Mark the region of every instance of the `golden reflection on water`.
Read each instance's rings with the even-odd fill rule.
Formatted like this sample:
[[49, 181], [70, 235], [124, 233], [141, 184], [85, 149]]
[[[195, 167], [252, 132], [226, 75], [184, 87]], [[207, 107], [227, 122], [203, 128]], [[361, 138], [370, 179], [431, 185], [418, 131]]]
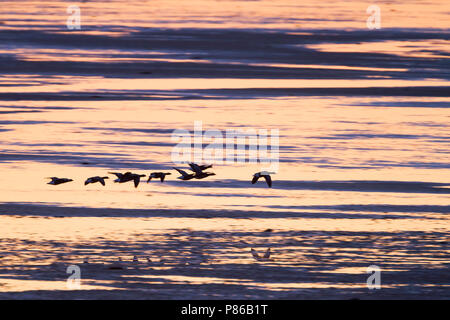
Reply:
[[[173, 176], [164, 184], [154, 181], [147, 184], [145, 178], [137, 189], [130, 183], [121, 184], [113, 183], [114, 176], [110, 175], [105, 188], [99, 184], [84, 186], [84, 180], [90, 176], [107, 174], [108, 169], [61, 166], [34, 163], [17, 165], [8, 169], [2, 176], [0, 181], [4, 187], [0, 195], [0, 202], [48, 203], [67, 206], [120, 208], [129, 209], [137, 208], [142, 209], [216, 209], [239, 210], [261, 210], [275, 212], [279, 211], [304, 212], [334, 212], [334, 208], [326, 209], [309, 209], [308, 206], [357, 204], [362, 205], [382, 205], [392, 203], [408, 206], [434, 204], [432, 205], [448, 205], [448, 194], [418, 194], [379, 192], [308, 190], [300, 190], [268, 189], [261, 187], [250, 189], [245, 185], [240, 188], [229, 188], [221, 186], [204, 189], [196, 187], [192, 188], [186, 187], [184, 181], [173, 181]], [[58, 186], [48, 185], [45, 176], [55, 176], [74, 178], [76, 181]], [[214, 171], [223, 176], [227, 176], [227, 170], [221, 167]], [[425, 211], [418, 213], [412, 212], [408, 215], [433, 216]], [[245, 177], [249, 174], [241, 169], [242, 176], [237, 178]], [[216, 178], [209, 181], [219, 183], [221, 178]], [[391, 213], [396, 211], [395, 207], [387, 209]], [[136, 170], [148, 175], [149, 171]], [[285, 172], [286, 178], [290, 174]], [[282, 179], [277, 182], [282, 184]]]
[[[0, 275], [0, 292], [15, 292], [36, 291], [49, 290], [66, 291], [70, 291], [75, 290], [72, 288], [67, 288], [67, 281], [56, 281], [34, 280], [26, 280], [9, 278], [5, 278], [6, 275]], [[86, 284], [82, 282], [78, 290], [121, 290], [121, 288], [110, 286], [105, 286], [100, 284], [107, 282], [103, 281], [99, 281], [95, 284]]]
[[[84, 290], [117, 290], [144, 284], [143, 290], [150, 290], [147, 284], [223, 284], [277, 291], [311, 288], [364, 288], [368, 264], [380, 264], [385, 272], [400, 273], [410, 270], [443, 270], [449, 262], [448, 235], [450, 226], [446, 212], [449, 202], [448, 185], [418, 191], [410, 184], [398, 185], [393, 189], [364, 190], [361, 184], [376, 181], [449, 183], [448, 130], [448, 97], [327, 96], [326, 88], [347, 88], [429, 86], [448, 86], [448, 81], [437, 79], [394, 79], [378, 74], [372, 79], [262, 79], [188, 78], [105, 78], [101, 76], [47, 76], [39, 74], [7, 74], [0, 78], [0, 93], [49, 94], [41, 98], [1, 101], [0, 140], [0, 231], [2, 235], [0, 265], [0, 291], [66, 290], [66, 281], [37, 279], [37, 275], [52, 273], [64, 278], [66, 264], [81, 264], [87, 257], [91, 263], [81, 266], [91, 272], [82, 286]], [[366, 29], [367, 3], [362, 1], [331, 2], [303, 1], [163, 1], [96, 2], [81, 2], [83, 30], [68, 32], [65, 27], [67, 1], [54, 1], [51, 6], [43, 2], [6, 1], [2, 4], [9, 9], [0, 13], [1, 28], [5, 31], [38, 29], [62, 34], [118, 37], [150, 28], [256, 28], [289, 29], [291, 34], [311, 36], [307, 29]], [[128, 170], [148, 174], [152, 171], [171, 170], [172, 129], [192, 130], [195, 120], [203, 120], [203, 129], [275, 128], [280, 130], [280, 170], [274, 176], [274, 187], [268, 190], [262, 182], [252, 187], [250, 179], [260, 166], [246, 163], [214, 164], [215, 176], [192, 185], [177, 180], [174, 170], [165, 183], [143, 181], [137, 190], [130, 184], [116, 184], [109, 178], [106, 187], [82, 184], [87, 177]], [[192, 53], [145, 50], [72, 49], [9, 45], [0, 49], [0, 53], [33, 63], [49, 61], [110, 63], [171, 62], [220, 63], [232, 67], [242, 62], [193, 58]], [[327, 52], [381, 53], [423, 59], [445, 59], [449, 48], [443, 40], [387, 41], [331, 44], [308, 44], [306, 48]], [[383, 28], [448, 28], [448, 18], [440, 0], [407, 4], [396, 1], [381, 4]], [[305, 64], [299, 63], [244, 63], [249, 66], [284, 68], [324, 69], [400, 73], [410, 71], [407, 66], [379, 67]], [[279, 88], [277, 97], [243, 90], [244, 96], [238, 97], [219, 91], [198, 94], [198, 89], [263, 89]], [[321, 96], [292, 96], [286, 88], [325, 88]], [[253, 246], [260, 252], [272, 247], [272, 260], [263, 262], [254, 261], [249, 251]], [[307, 270], [344, 278], [305, 280], [299, 279]], [[74, 182], [58, 186], [47, 185], [49, 175], [72, 178]], [[123, 256], [126, 267], [115, 274], [105, 266]], [[200, 271], [234, 272], [220, 276], [195, 276], [189, 272]], [[285, 283], [276, 277], [291, 268], [297, 273]], [[121, 95], [134, 94], [138, 97], [114, 102], [109, 96], [114, 93]], [[342, 190], [332, 185], [338, 180], [355, 186]], [[399, 280], [383, 287], [392, 288], [406, 285]], [[166, 258], [166, 263], [146, 264], [146, 256], [160, 262]], [[134, 266], [130, 259], [137, 254], [141, 262]], [[317, 183], [318, 188], [304, 187], [309, 183]], [[361, 275], [356, 281], [344, 276]], [[151, 211], [134, 211], [130, 209], [155, 209]]]
[[[131, 30], [144, 27], [189, 28], [259, 28], [303, 30], [313, 28], [320, 29], [351, 28], [366, 29], [366, 21], [369, 16], [365, 11], [370, 4], [364, 1], [356, 0], [339, 2], [333, 1], [303, 1], [285, 0], [273, 1], [269, 0], [255, 1], [221, 1], [199, 0], [190, 1], [168, 0], [135, 0], [126, 2], [118, 1], [105, 2], [91, 1], [79, 3], [82, 13], [82, 24], [85, 28], [94, 27], [104, 28], [106, 32], [124, 32], [116, 26], [127, 27]], [[425, 2], [411, 2], [397, 1], [380, 3], [382, 22], [382, 28], [448, 28], [448, 19], [441, 0], [434, 0]], [[5, 10], [0, 14], [0, 21], [4, 22], [2, 28], [17, 29], [36, 26], [65, 31], [65, 23], [68, 15], [66, 11], [68, 5], [67, 1], [53, 1], [50, 7], [46, 1], [27, 2], [25, 6], [23, 1], [4, 1]], [[72, 33], [81, 31], [71, 30]]]
[[[424, 106], [450, 102], [449, 98], [431, 98], [403, 97], [399, 102], [389, 98], [359, 97], [305, 97], [284, 99], [157, 101], [27, 101], [9, 102], [2, 110], [15, 110], [25, 107], [42, 112], [2, 114], [3, 128], [12, 130], [3, 132], [0, 146], [4, 155], [13, 155], [22, 161], [6, 161], [0, 164], [0, 201], [55, 203], [91, 207], [140, 208], [256, 209], [284, 210], [275, 206], [298, 206], [347, 204], [448, 205], [448, 195], [439, 193], [377, 192], [318, 190], [299, 190], [283, 187], [286, 181], [417, 181], [449, 183], [450, 175], [445, 166], [448, 161], [445, 146], [449, 133], [446, 123], [449, 116], [446, 108], [418, 108], [413, 105], [419, 101]], [[213, 171], [217, 174], [197, 184], [213, 182], [208, 188], [196, 188], [176, 179], [177, 173], [173, 171], [164, 184], [153, 181], [146, 185], [146, 178], [136, 190], [131, 184], [114, 184], [111, 175], [106, 187], [95, 185], [84, 186], [83, 182], [88, 177], [119, 170], [106, 165], [113, 162], [122, 167], [119, 171], [132, 169], [120, 163], [140, 163], [141, 169], [134, 170], [148, 175], [159, 163], [164, 171], [172, 169], [171, 152], [174, 144], [169, 130], [180, 129], [194, 131], [194, 121], [202, 119], [204, 129], [255, 128], [280, 128], [280, 145], [289, 147], [280, 150], [281, 162], [279, 172], [275, 175], [273, 190], [250, 184], [251, 175], [261, 169], [259, 165], [239, 163], [216, 164]], [[105, 88], [148, 88], [155, 83], [161, 88], [200, 88], [207, 80], [161, 79], [156, 82], [141, 79], [89, 81], [85, 83], [79, 79], [62, 85], [47, 85], [46, 91], [74, 90], [82, 91], [90, 86], [94, 89]], [[253, 86], [264, 87], [264, 81], [245, 80], [232, 82], [208, 80], [210, 89], [228, 85], [235, 88]], [[58, 186], [47, 185], [45, 177], [56, 176], [73, 178], [74, 182]], [[302, 80], [281, 80], [280, 87], [289, 83], [307, 86]], [[73, 159], [65, 163], [58, 160], [59, 155]], [[346, 85], [344, 81], [330, 81], [329, 85]], [[43, 88], [24, 87], [28, 91], [39, 91]], [[27, 157], [36, 158], [38, 162], [26, 161]], [[163, 128], [167, 133], [152, 133]], [[228, 178], [237, 182], [224, 183]], [[358, 85], [368, 85], [363, 81], [358, 81]], [[396, 108], [397, 102], [405, 105]], [[375, 106], [380, 102], [386, 106]]]
[[179, 229], [174, 226], [178, 224], [180, 229], [189, 228], [199, 231], [264, 230], [271, 228], [281, 231], [297, 230], [308, 231], [337, 231], [342, 230], [360, 232], [378, 232], [419, 231], [423, 230], [448, 231], [448, 219], [438, 220], [420, 220], [420, 224], [416, 219], [402, 219], [400, 224], [394, 220], [357, 219], [357, 223], [350, 224], [344, 219], [323, 219], [301, 218], [279, 219], [272, 217], [268, 219], [256, 219], [198, 218], [132, 218], [80, 217], [53, 218], [27, 217], [15, 217], [1, 216], [2, 226], [9, 226], [2, 231], [5, 238], [40, 240], [50, 239], [59, 240], [92, 240], [96, 238], [107, 237], [113, 234], [119, 239], [123, 240], [128, 239], [139, 240], [133, 235], [143, 234], [147, 231], [154, 233], [164, 233], [168, 230]]
[[[144, 93], [153, 96], [151, 90], [177, 90], [200, 89], [236, 89], [259, 88], [347, 88], [386, 87], [419, 86], [445, 86], [448, 82], [441, 80], [432, 80], [434, 79], [420, 80], [378, 79], [374, 80], [358, 79], [358, 81], [347, 79], [275, 79], [230, 79], [225, 79], [215, 78], [211, 79], [193, 78], [178, 78], [174, 79], [158, 78], [141, 79], [137, 78], [107, 78], [92, 76], [81, 77], [77, 76], [70, 77], [64, 76], [55, 76], [51, 78], [43, 78], [37, 75], [33, 78], [28, 75], [15, 74], [2, 77], [3, 80], [17, 81], [22, 78], [37, 81], [43, 81], [45, 85], [45, 90], [39, 86], [28, 86], [0, 87], [0, 92], [59, 92], [63, 91], [94, 92], [103, 90], [113, 92], [113, 90], [149, 90]], [[184, 102], [191, 105], [202, 102], [194, 99]], [[105, 103], [105, 101], [83, 101], [83, 104], [94, 103]], [[208, 100], [208, 104], [216, 103], [225, 104], [225, 101], [220, 101]], [[118, 103], [123, 105], [124, 101], [108, 101], [107, 103]], [[58, 83], [51, 83], [59, 79], [63, 80]], [[167, 103], [164, 100], [157, 103]], [[240, 102], [238, 98], [233, 101]], [[63, 101], [58, 101], [58, 103], [66, 103]], [[142, 100], [138, 103], [145, 103]], [[27, 84], [26, 80], [22, 84]], [[182, 101], [177, 101], [177, 103], [182, 103]], [[46, 82], [50, 79], [50, 83]], [[289, 97], [288, 93], [285, 97]]]
[[[213, 284], [236, 285], [243, 285], [248, 288], [261, 288], [268, 289], [272, 291], [283, 291], [295, 289], [310, 288], [310, 289], [319, 288], [356, 288], [360, 287], [363, 288], [367, 285], [365, 283], [355, 284], [325, 283], [310, 283], [306, 282], [298, 283], [259, 283], [251, 281], [239, 279], [227, 278], [202, 277], [188, 276], [155, 275], [145, 275], [138, 278], [147, 279], [153, 279], [152, 283], [158, 283], [163, 284], [169, 282], [177, 285], [177, 283], [194, 285], [199, 284]], [[163, 281], [158, 282], [157, 279], [162, 279]], [[386, 287], [392, 287], [391, 285]]]
[[[403, 41], [397, 41], [389, 40], [391, 41], [357, 43], [339, 44], [318, 44], [306, 45], [306, 47], [324, 52], [330, 51], [331, 52], [347, 52], [376, 53], [393, 54], [399, 56], [413, 57], [430, 58], [448, 58], [448, 54], [450, 53], [449, 47], [447, 41], [433, 39], [435, 40]], [[432, 46], [433, 50], [429, 50]]]
[[[113, 218], [97, 217], [70, 218], [20, 217], [9, 216], [0, 218], [2, 229], [3, 240], [1, 246], [3, 254], [0, 260], [0, 267], [10, 272], [0, 276], [3, 291], [66, 290], [66, 281], [29, 280], [19, 279], [31, 271], [64, 279], [66, 267], [74, 263], [81, 268], [82, 279], [81, 290], [113, 290], [139, 287], [142, 293], [156, 285], [191, 286], [206, 284], [236, 285], [245, 288], [258, 288], [273, 292], [290, 292], [294, 289], [334, 288], [351, 289], [365, 288], [367, 275], [366, 270], [370, 264], [381, 265], [383, 274], [401, 273], [416, 267], [440, 270], [448, 263], [449, 249], [441, 244], [449, 239], [442, 236], [442, 221], [433, 225], [428, 220], [412, 221], [403, 221], [394, 228], [389, 227], [389, 221], [383, 220], [372, 225], [370, 221], [360, 220], [355, 225], [339, 219], [245, 219], [238, 222], [234, 219], [144, 218]], [[271, 261], [257, 262], [251, 256], [250, 247], [255, 247], [261, 253], [268, 247], [272, 248]], [[276, 276], [279, 268], [289, 268], [295, 277], [280, 281]], [[109, 270], [108, 265], [122, 257], [123, 270]], [[383, 284], [384, 289], [408, 285], [400, 280]], [[313, 280], [305, 270], [312, 270], [324, 275], [319, 279]], [[194, 275], [203, 272], [216, 272], [222, 276]], [[262, 235], [261, 231], [268, 227], [273, 228], [273, 234]], [[133, 254], [139, 256], [139, 264], [131, 261]], [[427, 234], [413, 233], [427, 229]], [[146, 257], [150, 257], [153, 263], [147, 263]], [[166, 260], [162, 265], [157, 262], [162, 259]], [[89, 264], [82, 263], [88, 257]], [[437, 284], [428, 283], [431, 288]]]

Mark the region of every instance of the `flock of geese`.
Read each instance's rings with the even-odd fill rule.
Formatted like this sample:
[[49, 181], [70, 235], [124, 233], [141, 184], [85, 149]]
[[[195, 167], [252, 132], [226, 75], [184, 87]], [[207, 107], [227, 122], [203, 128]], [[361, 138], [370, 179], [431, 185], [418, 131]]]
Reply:
[[[173, 167], [173, 169], [182, 175], [177, 178], [181, 180], [202, 179], [214, 175], [216, 173], [204, 171], [212, 167], [212, 165], [200, 165], [193, 163], [189, 163], [192, 173], [189, 173], [181, 169]], [[117, 177], [114, 181], [116, 183], [123, 183], [133, 181], [135, 188], [137, 188], [142, 177], [146, 177], [146, 175], [129, 172], [122, 173], [118, 172], [107, 172], [113, 174]], [[260, 178], [264, 178], [269, 188], [272, 187], [272, 180], [270, 175], [274, 172], [261, 171], [254, 174], [251, 183], [255, 184]], [[271, 253], [269, 248], [261, 255], [252, 248], [251, 249], [251, 254], [256, 261], [273, 261], [270, 257]], [[94, 176], [86, 179], [84, 183], [85, 185], [99, 183], [104, 186], [106, 185], [105, 180], [110, 178], [107, 176]], [[149, 183], [153, 178], [160, 179], [161, 183], [164, 182], [166, 176], [172, 174], [169, 172], [151, 172], [148, 177], [147, 183]], [[47, 177], [52, 180], [47, 184], [54, 185], [58, 185], [74, 181], [74, 179], [53, 177]], [[126, 269], [125, 263], [119, 256], [118, 260], [107, 266], [110, 269]], [[147, 263], [151, 265], [163, 265], [166, 260], [162, 259], [158, 262], [153, 261], [147, 256]], [[139, 263], [138, 257], [134, 256], [132, 261], [134, 264]], [[88, 257], [82, 262], [85, 264], [89, 264]]]
[[[192, 173], [189, 173], [181, 169], [172, 167], [182, 175], [176, 178], [185, 181], [193, 179], [203, 179], [216, 174], [216, 173], [204, 171], [212, 167], [212, 165], [200, 165], [193, 163], [189, 163]], [[136, 188], [137, 188], [142, 177], [146, 177], [146, 175], [129, 172], [122, 173], [116, 172], [107, 172], [113, 174], [118, 178], [113, 181], [116, 183], [123, 183], [133, 181]], [[270, 175], [274, 172], [261, 171], [254, 174], [251, 183], [255, 184], [260, 178], [264, 178], [269, 188], [272, 187], [272, 180]], [[158, 179], [162, 182], [164, 182], [166, 176], [172, 174], [169, 172], [152, 172], [148, 177], [147, 183], [149, 183], [153, 178]], [[86, 185], [99, 182], [105, 187], [105, 180], [110, 178], [107, 176], [95, 176], [87, 179], [84, 184]], [[69, 178], [47, 177], [52, 180], [47, 184], [53, 185], [57, 185], [73, 181], [75, 181]]]

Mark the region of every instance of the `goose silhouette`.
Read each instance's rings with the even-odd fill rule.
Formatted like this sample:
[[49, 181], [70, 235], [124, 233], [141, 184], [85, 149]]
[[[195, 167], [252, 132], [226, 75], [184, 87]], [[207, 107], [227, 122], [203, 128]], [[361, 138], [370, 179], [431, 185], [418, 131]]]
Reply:
[[263, 171], [254, 174], [251, 183], [254, 184], [259, 180], [259, 178], [263, 177], [265, 179], [268, 186], [269, 187], [271, 188], [272, 186], [272, 180], [270, 174], [275, 174], [275, 172], [271, 172]]
[[88, 178], [85, 182], [85, 185], [87, 185], [91, 183], [95, 183], [100, 182], [104, 187], [105, 185], [105, 181], [103, 180], [108, 179], [110, 178], [106, 176], [107, 177], [94, 176], [96, 177], [92, 177]]
[[129, 172], [123, 173], [125, 174], [114, 172], [110, 172], [108, 173], [113, 174], [117, 176], [117, 179], [113, 181], [117, 183], [123, 183], [134, 180], [133, 181], [136, 189], [139, 184], [140, 180], [141, 177], [145, 177], [147, 175], [142, 175], [136, 174]]
[[147, 182], [148, 184], [152, 179], [153, 178], [160, 178], [160, 181], [163, 183], [166, 175], [171, 175], [171, 174], [169, 171], [168, 173], [162, 172], [154, 172], [149, 175]]
[[262, 257], [252, 248], [251, 249], [251, 253], [255, 260], [260, 261], [270, 261], [270, 254], [271, 256], [270, 248], [268, 248]]
[[207, 177], [210, 176], [215, 175], [215, 173], [209, 172], [203, 172], [208, 168], [212, 168], [212, 165], [198, 165], [194, 163], [189, 163], [189, 165], [191, 168], [195, 173], [194, 178], [198, 179], [202, 179]]
[[176, 170], [181, 174], [181, 176], [176, 178], [182, 180], [183, 180], [187, 181], [185, 180], [190, 180], [194, 178], [195, 177], [195, 173], [190, 174], [185, 171], [181, 169], [175, 168], [176, 167], [172, 168]]
[[46, 184], [54, 185], [57, 185], [73, 181], [72, 179], [65, 178], [51, 177], [46, 178], [52, 180]]

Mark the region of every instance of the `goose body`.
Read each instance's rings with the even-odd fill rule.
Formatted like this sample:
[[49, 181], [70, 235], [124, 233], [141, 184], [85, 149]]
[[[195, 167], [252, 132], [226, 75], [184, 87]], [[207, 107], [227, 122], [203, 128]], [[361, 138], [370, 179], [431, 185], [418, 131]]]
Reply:
[[117, 176], [117, 179], [113, 181], [117, 183], [123, 183], [134, 180], [134, 185], [136, 188], [139, 184], [140, 180], [141, 177], [145, 177], [146, 175], [135, 174], [130, 172], [127, 172], [123, 174], [122, 173], [110, 172], [108, 172]]
[[64, 178], [52, 177], [50, 177], [48, 178], [52, 180], [46, 184], [54, 185], [57, 185], [73, 181], [72, 179]]
[[199, 173], [196, 173], [195, 176], [196, 179], [201, 179], [205, 178], [209, 176], [215, 175], [215, 173], [209, 172], [203, 172]]
[[105, 177], [95, 176], [96, 177], [92, 177], [88, 178], [85, 182], [85, 185], [87, 185], [91, 183], [95, 183], [100, 182], [104, 187], [105, 185], [105, 181], [103, 180], [108, 179], [109, 179], [109, 177]]
[[162, 172], [154, 172], [150, 174], [148, 178], [147, 183], [151, 181], [153, 177], [154, 178], [160, 178], [160, 181], [163, 182], [164, 182], [165, 176], [167, 175], [171, 175], [171, 174], [169, 171], [168, 173]]

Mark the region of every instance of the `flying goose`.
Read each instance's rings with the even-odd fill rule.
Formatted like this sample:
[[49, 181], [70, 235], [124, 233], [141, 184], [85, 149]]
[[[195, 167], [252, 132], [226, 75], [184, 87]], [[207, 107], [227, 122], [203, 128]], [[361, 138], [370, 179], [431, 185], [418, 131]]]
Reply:
[[193, 171], [197, 172], [198, 170], [203, 171], [209, 168], [212, 168], [212, 165], [200, 165], [193, 163], [189, 163], [189, 165]]
[[208, 168], [212, 168], [212, 165], [198, 165], [194, 163], [189, 163], [189, 165], [191, 168], [195, 173], [195, 174], [194, 178], [198, 179], [202, 179], [207, 177], [210, 176], [215, 175], [215, 173], [209, 172], [203, 172]]
[[194, 178], [195, 177], [195, 173], [189, 174], [185, 171], [174, 167], [172, 168], [176, 170], [182, 175], [179, 177], [177, 177], [177, 179], [186, 180], [190, 180]]
[[134, 185], [136, 188], [139, 184], [140, 180], [141, 177], [145, 177], [147, 175], [142, 175], [136, 174], [129, 172], [123, 173], [125, 174], [113, 172], [108, 172], [111, 174], [113, 174], [117, 176], [117, 179], [113, 182], [124, 183], [132, 180], [134, 181]]
[[254, 184], [257, 182], [260, 177], [264, 177], [268, 186], [271, 187], [272, 187], [272, 180], [270, 174], [274, 174], [274, 172], [261, 171], [263, 172], [254, 173], [251, 183]]
[[53, 180], [47, 183], [48, 184], [53, 185], [57, 185], [73, 181], [72, 179], [64, 178], [53, 177], [49, 177], [47, 178]]
[[270, 248], [268, 248], [262, 257], [252, 248], [251, 249], [251, 253], [255, 260], [260, 261], [268, 261], [270, 260], [270, 256], [271, 252], [270, 253]]
[[85, 185], [92, 183], [100, 182], [104, 187], [105, 185], [105, 181], [103, 180], [108, 179], [110, 178], [106, 176], [107, 177], [94, 176], [96, 177], [92, 177], [88, 178], [85, 182]]
[[160, 178], [161, 182], [165, 182], [164, 181], [166, 175], [171, 175], [171, 174], [169, 171], [168, 173], [162, 172], [154, 172], [150, 174], [148, 179], [147, 182], [147, 183], [151, 181], [153, 177], [154, 178]]

